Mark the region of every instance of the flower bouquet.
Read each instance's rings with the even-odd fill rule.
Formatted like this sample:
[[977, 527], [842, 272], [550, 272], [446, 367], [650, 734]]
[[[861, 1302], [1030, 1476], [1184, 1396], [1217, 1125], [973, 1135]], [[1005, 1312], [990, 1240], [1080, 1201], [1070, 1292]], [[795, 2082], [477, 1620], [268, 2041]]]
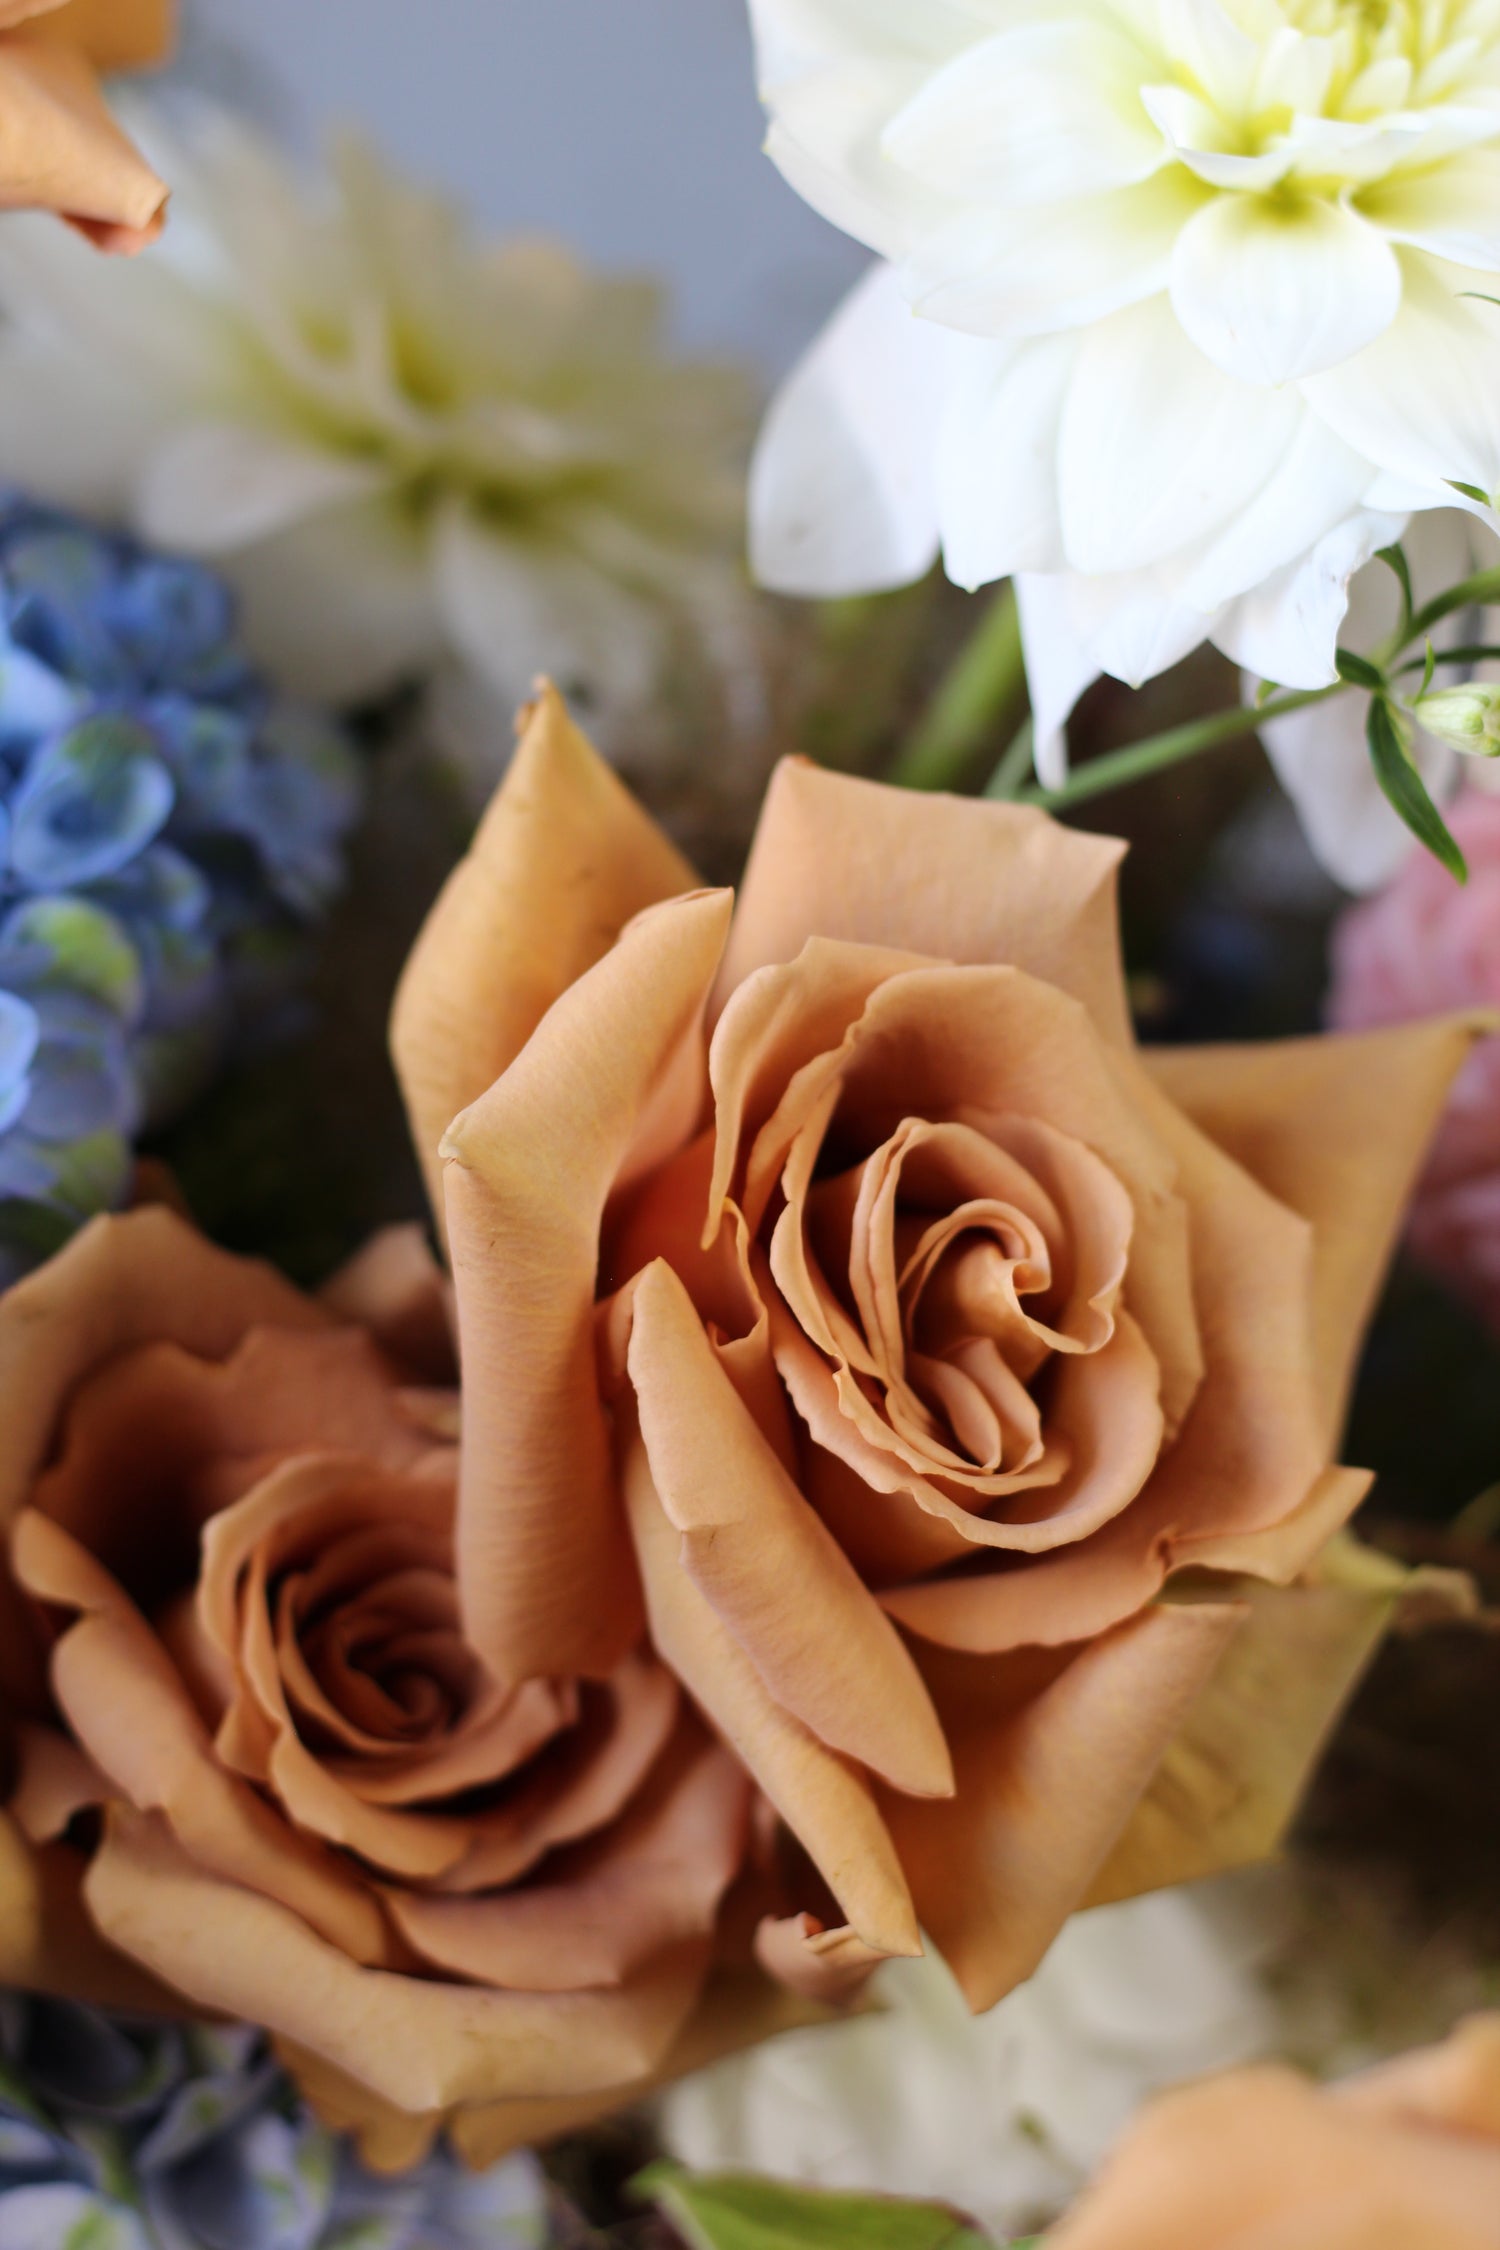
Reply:
[[[116, 124], [91, 73], [167, 59], [170, 9], [0, 7], [0, 200], [33, 209], [0, 225], [0, 1186], [0, 2250], [481, 2250], [481, 2245], [938, 2250], [1500, 2244], [1500, 2067], [1486, 1709], [1496, 1688], [1496, 865], [1484, 763], [1500, 740], [1489, 299], [1500, 9], [1242, 0], [751, 2], [774, 157], [796, 188], [883, 257], [772, 403], [751, 459], [739, 378], [672, 354], [650, 293], [535, 243], [482, 251], [452, 212], [352, 146], [320, 178], [182, 80]], [[1134, 846], [1073, 817], [1102, 796]]]

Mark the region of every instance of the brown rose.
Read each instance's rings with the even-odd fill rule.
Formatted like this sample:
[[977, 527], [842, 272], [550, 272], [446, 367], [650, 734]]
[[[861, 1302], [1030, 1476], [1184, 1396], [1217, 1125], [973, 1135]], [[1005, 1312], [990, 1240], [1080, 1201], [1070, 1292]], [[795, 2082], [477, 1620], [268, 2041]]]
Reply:
[[339, 2114], [346, 2075], [362, 2089], [354, 2113], [385, 2163], [416, 2154], [440, 2113], [462, 2108], [482, 2144], [522, 2137], [558, 2097], [622, 2098], [654, 2072], [700, 2006], [722, 1899], [745, 1854], [750, 1786], [646, 1649], [633, 1646], [593, 1679], [555, 1663], [511, 1687], [484, 1668], [464, 1634], [454, 1550], [455, 1400], [420, 1384], [451, 1369], [440, 1279], [415, 1233], [382, 1237], [318, 1304], [263, 1269], [218, 1253], [166, 1210], [99, 1222], [0, 1304], [1, 1492], [12, 1529], [4, 1672], [11, 1722], [11, 1830], [0, 1856], [0, 1969], [13, 1980], [138, 2005], [192, 2004], [264, 2024], [288, 2044], [315, 2094]]
[[1073, 1906], [1264, 1852], [1379, 1623], [1328, 1585], [1272, 1596], [1308, 1573], [1368, 1481], [1333, 1465], [1352, 1361], [1402, 1201], [1469, 1033], [1453, 1022], [1357, 1040], [1139, 1056], [1129, 1030], [1113, 893], [1120, 847], [1020, 809], [901, 793], [787, 762], [774, 780], [740, 897], [698, 890], [547, 694], [534, 714], [511, 773], [417, 947], [396, 1006], [394, 1049], [450, 1245], [465, 1334], [465, 1447], [456, 1532], [468, 1635], [488, 1666], [513, 1682], [560, 1663], [591, 1677], [616, 1664], [641, 1629], [754, 1777], [823, 1884], [822, 1907], [766, 1919], [759, 1955], [780, 1978], [825, 1996], [929, 1932], [978, 2008], [1028, 1974]]
[[1173, 2094], [1150, 2108], [1068, 2219], [1046, 2238], [1050, 2250], [1496, 2250], [1500, 2243], [1500, 2014], [1473, 2018], [1439, 2048], [1421, 2051], [1325, 2092], [1288, 2070], [1263, 2068], [1235, 2073]]
[[163, 224], [168, 191], [116, 126], [99, 90], [97, 72], [148, 68], [167, 59], [175, 37], [177, 0], [0, 0], [0, 209], [40, 208], [58, 213], [104, 251], [134, 254], [158, 236]]
[[1301, 1583], [1363, 1487], [1329, 1465], [1351, 1355], [1403, 1193], [1465, 1034], [1433, 1026], [1360, 1041], [1140, 1061], [1126, 1021], [1111, 894], [1117, 849], [1020, 811], [907, 796], [788, 765], [775, 783], [740, 905], [705, 891], [547, 694], [480, 834], [436, 909], [398, 999], [394, 1045], [451, 1260], [463, 1403], [455, 1395], [442, 1282], [412, 1235], [383, 1239], [317, 1303], [158, 1211], [100, 1223], [0, 1303], [0, 1518], [10, 1533], [0, 1644], [14, 1771], [0, 1853], [0, 1964], [17, 1982], [118, 1993], [133, 1967], [152, 1993], [268, 2025], [330, 2117], [360, 2124], [382, 2162], [411, 2155], [443, 2112], [476, 2156], [542, 2132], [788, 2020], [930, 1932], [980, 2006], [1026, 1975], [1074, 1906], [1264, 1852], [1390, 1605], [1386, 1584]]

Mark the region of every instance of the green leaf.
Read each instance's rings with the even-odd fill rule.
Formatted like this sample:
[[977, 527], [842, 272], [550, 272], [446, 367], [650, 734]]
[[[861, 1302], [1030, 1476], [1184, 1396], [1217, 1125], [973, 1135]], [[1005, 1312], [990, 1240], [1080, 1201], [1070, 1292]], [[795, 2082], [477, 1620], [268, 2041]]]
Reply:
[[1340, 648], [1336, 652], [1336, 663], [1339, 676], [1347, 683], [1378, 693], [1385, 688], [1384, 675], [1374, 663], [1352, 651]]
[[1402, 730], [1387, 700], [1379, 696], [1371, 701], [1367, 729], [1368, 744], [1375, 775], [1389, 803], [1412, 832], [1461, 884], [1468, 881], [1468, 864], [1432, 799], [1409, 752]]
[[1471, 483], [1456, 479], [1446, 479], [1449, 488], [1487, 508], [1492, 505], [1492, 497], [1481, 488]]
[[667, 2163], [651, 2166], [632, 2183], [635, 2191], [654, 2202], [693, 2250], [995, 2250], [989, 2239], [953, 2212], [940, 2206], [804, 2189], [749, 2175], [696, 2176]]

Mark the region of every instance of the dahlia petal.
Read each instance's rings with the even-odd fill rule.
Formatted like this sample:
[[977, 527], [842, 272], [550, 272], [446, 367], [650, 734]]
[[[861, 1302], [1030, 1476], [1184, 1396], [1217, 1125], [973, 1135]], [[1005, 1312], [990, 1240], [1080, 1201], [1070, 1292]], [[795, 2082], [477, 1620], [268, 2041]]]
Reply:
[[1358, 205], [1361, 214], [1391, 240], [1463, 267], [1494, 273], [1500, 266], [1500, 151], [1481, 147], [1430, 169], [1398, 173], [1361, 193]]
[[955, 363], [938, 435], [936, 476], [944, 565], [950, 580], [971, 590], [1017, 572], [1060, 570], [1064, 564], [1057, 472], [1057, 449], [1063, 401], [1079, 345], [1073, 336], [1038, 338], [1001, 354], [972, 350]]
[[1403, 260], [1404, 290], [1401, 320], [1347, 362], [1306, 379], [1301, 393], [1343, 440], [1383, 468], [1427, 486], [1436, 502], [1452, 503], [1450, 480], [1468, 483], [1490, 495], [1500, 489], [1500, 310], [1457, 295], [1447, 271], [1409, 253]]
[[1383, 234], [1352, 211], [1314, 197], [1301, 201], [1218, 195], [1181, 228], [1171, 260], [1171, 304], [1189, 337], [1223, 372], [1245, 383], [1276, 386], [1346, 360], [1385, 332], [1400, 310], [1402, 285], [1400, 263]]
[[1072, 569], [1088, 573], [1124, 572], [1160, 562], [1213, 531], [1249, 502], [1273, 473], [1294, 437], [1301, 408], [1296, 393], [1251, 387], [1222, 372], [1189, 341], [1164, 297], [1123, 311], [1092, 327], [1083, 342], [1063, 413], [1059, 455], [1060, 496], [1066, 549]]
[[1067, 197], [1106, 192], [1146, 179], [1168, 160], [1164, 136], [1145, 119], [1138, 96], [1142, 57], [1135, 43], [1097, 18], [1080, 39], [1078, 25], [1066, 21], [1021, 27], [978, 42], [932, 73], [887, 126], [881, 145], [887, 157], [931, 189], [978, 202], [1045, 205]]
[[963, 342], [911, 313], [894, 268], [878, 265], [858, 285], [778, 392], [762, 427], [751, 469], [749, 496], [751, 565], [760, 582], [778, 592], [822, 598], [897, 588], [923, 576], [938, 556], [934, 437], [948, 362]]
[[183, 552], [216, 557], [283, 532], [322, 512], [373, 497], [387, 487], [388, 473], [378, 465], [351, 459], [290, 435], [245, 424], [202, 421], [192, 425], [153, 448], [136, 489], [139, 526], [145, 537]]

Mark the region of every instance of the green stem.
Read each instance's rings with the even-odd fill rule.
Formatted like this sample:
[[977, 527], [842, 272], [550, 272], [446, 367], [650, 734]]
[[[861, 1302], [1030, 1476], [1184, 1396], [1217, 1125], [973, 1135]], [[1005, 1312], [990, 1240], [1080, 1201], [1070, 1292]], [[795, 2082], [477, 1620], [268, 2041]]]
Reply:
[[1034, 723], [1029, 713], [1019, 727], [1012, 741], [985, 787], [984, 795], [991, 800], [1012, 801], [1019, 796], [1033, 768], [1035, 735]]
[[1267, 722], [1319, 703], [1343, 691], [1343, 681], [1331, 687], [1286, 693], [1273, 697], [1260, 706], [1243, 706], [1184, 724], [1082, 766], [1054, 791], [1034, 788], [1021, 792], [1021, 801], [1055, 810], [1128, 784], [1222, 744], [1254, 734]]
[[888, 777], [895, 785], [924, 790], [946, 790], [962, 783], [984, 742], [1014, 727], [1026, 701], [1025, 671], [1018, 607], [1012, 586], [1006, 583], [994, 596], [983, 618], [963, 648], [924, 715], [896, 757]]

